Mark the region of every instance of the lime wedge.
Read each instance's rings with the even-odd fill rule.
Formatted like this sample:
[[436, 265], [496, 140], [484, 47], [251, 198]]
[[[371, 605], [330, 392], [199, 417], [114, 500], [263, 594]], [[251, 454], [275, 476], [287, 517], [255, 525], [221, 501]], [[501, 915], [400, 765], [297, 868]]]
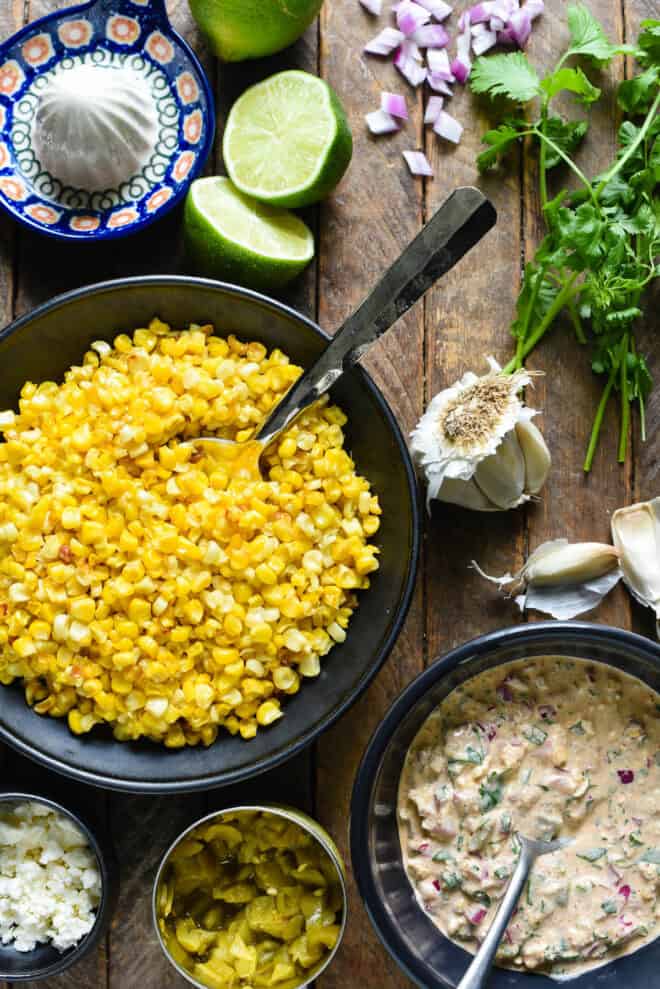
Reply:
[[251, 288], [266, 290], [280, 287], [300, 273], [314, 257], [314, 240], [311, 232], [302, 220], [287, 210], [258, 202], [236, 189], [228, 178], [207, 176], [192, 183], [185, 202], [184, 225], [187, 250], [191, 259], [200, 273], [233, 281]]
[[223, 143], [224, 161], [231, 179], [240, 190], [262, 201], [282, 206], [301, 207], [317, 202], [333, 190], [345, 172], [352, 155], [352, 137], [345, 114], [335, 94], [323, 80], [302, 71], [292, 70], [279, 73], [247, 89], [231, 109], [226, 125]]

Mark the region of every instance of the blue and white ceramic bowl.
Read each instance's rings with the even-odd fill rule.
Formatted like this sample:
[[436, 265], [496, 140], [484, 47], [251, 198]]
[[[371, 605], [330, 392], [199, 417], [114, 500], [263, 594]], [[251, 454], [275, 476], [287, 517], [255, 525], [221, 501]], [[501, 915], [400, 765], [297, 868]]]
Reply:
[[[163, 0], [93, 0], [87, 3], [58, 12], [34, 22], [0, 45], [0, 205], [18, 220], [43, 233], [60, 238], [84, 240], [114, 238], [135, 232], [166, 213], [180, 200], [206, 160], [213, 142], [215, 122], [213, 97], [207, 79], [194, 53], [169, 24]], [[157, 118], [152, 150], [134, 174], [112, 187], [89, 190], [66, 185], [42, 166], [35, 151], [34, 121], [42, 94], [56, 78], [83, 66], [127, 69], [144, 80], [144, 87], [152, 98]]]

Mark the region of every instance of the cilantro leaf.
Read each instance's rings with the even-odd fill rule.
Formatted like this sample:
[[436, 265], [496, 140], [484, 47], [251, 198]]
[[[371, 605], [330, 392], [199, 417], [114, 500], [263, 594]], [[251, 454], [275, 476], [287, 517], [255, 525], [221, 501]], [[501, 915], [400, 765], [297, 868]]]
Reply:
[[601, 90], [592, 84], [580, 67], [572, 68], [564, 67], [542, 80], [541, 85], [549, 100], [565, 89], [575, 95], [577, 101], [586, 105], [596, 102], [600, 98]]
[[651, 66], [643, 73], [620, 83], [617, 94], [617, 100], [621, 108], [626, 112], [632, 115], [639, 115], [644, 114], [649, 110], [658, 90], [659, 71], [656, 66]]
[[482, 138], [482, 143], [489, 145], [488, 149], [480, 153], [477, 158], [477, 165], [480, 172], [485, 172], [497, 164], [500, 158], [504, 156], [512, 147], [522, 132], [528, 128], [527, 121], [516, 119], [507, 119], [496, 128], [485, 133]]
[[651, 19], [642, 21], [641, 26], [641, 32], [638, 39], [638, 43], [639, 49], [636, 54], [637, 60], [643, 65], [660, 65], [660, 21]]
[[602, 26], [591, 13], [587, 7], [581, 4], [568, 7], [568, 22], [571, 39], [571, 45], [566, 54], [571, 55], [581, 55], [588, 58], [598, 65], [606, 65], [616, 54], [626, 52], [635, 52], [631, 46], [613, 45], [607, 37]]
[[546, 314], [555, 300], [560, 290], [558, 285], [546, 276], [546, 266], [538, 266], [532, 263], [526, 263], [521, 291], [517, 301], [517, 315], [510, 328], [511, 333], [516, 337], [525, 338], [530, 327], [538, 325]]
[[504, 96], [518, 103], [526, 103], [541, 93], [540, 78], [522, 51], [477, 58], [470, 76], [470, 85], [473, 92], [479, 94], [486, 93], [492, 96]]
[[[580, 145], [588, 130], [588, 122], [583, 120], [573, 121], [566, 121], [559, 115], [547, 117], [542, 130], [552, 142], [566, 154], [570, 156]], [[562, 163], [563, 159], [553, 148], [548, 147], [546, 151], [546, 168], [551, 169]]]

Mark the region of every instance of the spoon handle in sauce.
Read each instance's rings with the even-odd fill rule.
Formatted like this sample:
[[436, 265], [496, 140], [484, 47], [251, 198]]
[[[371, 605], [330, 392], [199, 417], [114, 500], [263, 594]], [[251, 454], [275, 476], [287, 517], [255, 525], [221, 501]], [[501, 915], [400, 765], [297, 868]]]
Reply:
[[369, 347], [395, 323], [437, 280], [454, 266], [495, 224], [497, 215], [494, 207], [478, 189], [464, 186], [453, 192], [428, 223], [383, 276], [370, 294], [346, 321], [314, 365], [306, 371], [266, 420], [255, 439], [267, 445], [302, 412], [328, 391], [341, 375], [360, 359]]
[[537, 855], [534, 849], [526, 841], [522, 839], [520, 855], [508, 887], [487, 933], [472, 962], [458, 985], [456, 989], [484, 989], [499, 945], [515, 909]]

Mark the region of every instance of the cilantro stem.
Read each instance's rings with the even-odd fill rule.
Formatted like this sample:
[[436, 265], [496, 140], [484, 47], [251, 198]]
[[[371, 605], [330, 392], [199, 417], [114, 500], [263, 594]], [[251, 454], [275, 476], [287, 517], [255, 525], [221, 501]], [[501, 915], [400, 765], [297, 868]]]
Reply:
[[585, 345], [587, 341], [580, 319], [579, 315], [573, 301], [570, 301], [567, 307], [574, 327], [576, 338], [580, 344]]
[[556, 153], [569, 167], [585, 186], [595, 204], [597, 204], [597, 200], [592, 185], [581, 170], [569, 156], [536, 125], [532, 131], [539, 139]]
[[[573, 287], [579, 273], [575, 272], [566, 283], [563, 289], [557, 296], [545, 315], [532, 334], [524, 340], [522, 348], [522, 359], [526, 358], [544, 335], [560, 311], [579, 290]], [[504, 367], [504, 373], [512, 373], [517, 367], [518, 354]]]
[[599, 436], [602, 426], [604, 415], [615, 380], [618, 368], [614, 367], [611, 371], [600, 401], [597, 410], [591, 433], [588, 447], [583, 467], [585, 473], [590, 472], [598, 443]]
[[639, 130], [633, 142], [629, 145], [624, 153], [614, 164], [601, 180], [595, 191], [595, 200], [597, 200], [604, 188], [623, 167], [632, 155], [634, 155], [640, 144], [644, 141], [660, 107], [660, 89], [653, 103], [642, 126]]
[[618, 463], [624, 463], [626, 458], [629, 425], [630, 421], [630, 403], [628, 389], [627, 362], [627, 357], [629, 344], [629, 334], [625, 333], [621, 345], [620, 372], [621, 419], [618, 453]]
[[[541, 141], [539, 156], [539, 187], [540, 199], [542, 210], [544, 210], [548, 200], [546, 157], [546, 145], [545, 141]], [[545, 134], [545, 126], [547, 118], [547, 104], [542, 107], [542, 114], [539, 132]]]

